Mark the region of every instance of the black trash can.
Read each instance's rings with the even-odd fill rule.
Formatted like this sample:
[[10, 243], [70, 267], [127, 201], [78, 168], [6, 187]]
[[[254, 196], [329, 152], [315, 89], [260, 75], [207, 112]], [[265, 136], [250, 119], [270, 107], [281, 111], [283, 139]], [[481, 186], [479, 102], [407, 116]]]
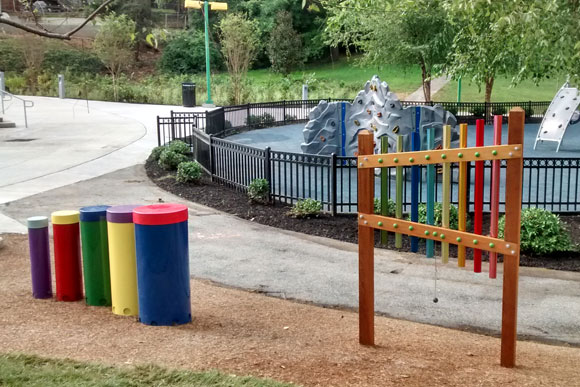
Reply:
[[187, 82], [186, 83], [182, 83], [182, 102], [184, 107], [195, 107], [196, 105], [196, 97], [195, 93], [196, 89], [196, 83]]

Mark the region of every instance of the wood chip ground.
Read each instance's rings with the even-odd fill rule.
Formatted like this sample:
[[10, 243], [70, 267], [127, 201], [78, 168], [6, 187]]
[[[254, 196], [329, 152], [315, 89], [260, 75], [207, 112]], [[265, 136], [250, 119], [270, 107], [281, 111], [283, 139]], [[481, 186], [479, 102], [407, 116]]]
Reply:
[[580, 386], [580, 349], [529, 342], [518, 342], [518, 368], [506, 369], [499, 366], [500, 339], [481, 335], [382, 317], [376, 319], [377, 347], [363, 347], [358, 344], [357, 313], [326, 308], [273, 298], [254, 293], [222, 287], [199, 280], [191, 281], [194, 323], [173, 327], [157, 327], [145, 326], [135, 320], [113, 315], [108, 307], [87, 307], [83, 302], [65, 303], [52, 300], [34, 300], [31, 295], [27, 240], [25, 236], [6, 236], [6, 248], [0, 250], [0, 352], [36, 354], [47, 357], [72, 359], [117, 365], [155, 364], [172, 368], [183, 368], [197, 370], [218, 369], [231, 374], [260, 376], [310, 386], [546, 386]]

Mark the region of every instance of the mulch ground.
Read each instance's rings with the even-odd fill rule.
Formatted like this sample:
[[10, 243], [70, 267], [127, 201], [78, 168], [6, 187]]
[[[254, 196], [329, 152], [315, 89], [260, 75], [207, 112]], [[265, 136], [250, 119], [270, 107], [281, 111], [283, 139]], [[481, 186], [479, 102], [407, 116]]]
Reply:
[[199, 370], [217, 369], [232, 374], [265, 377], [312, 386], [579, 386], [578, 369], [580, 362], [580, 349], [518, 341], [517, 368], [507, 369], [499, 366], [500, 340], [493, 337], [376, 316], [376, 347], [366, 347], [358, 344], [358, 320], [355, 312], [325, 308], [268, 297], [260, 294], [217, 286], [205, 281], [191, 280], [193, 323], [173, 327], [155, 327], [142, 325], [136, 319], [113, 315], [108, 307], [90, 307], [81, 302], [70, 303], [33, 299], [31, 293], [29, 260], [26, 235], [7, 235], [4, 248], [0, 249], [0, 353], [23, 353], [116, 365], [132, 365], [155, 364], [166, 367]]
[[[174, 174], [161, 169], [156, 162], [148, 161], [145, 166], [149, 178], [162, 189], [189, 200], [210, 207], [262, 224], [312, 235], [330, 238], [353, 243], [357, 243], [358, 233], [356, 215], [338, 215], [333, 217], [324, 214], [316, 218], [302, 219], [293, 218], [287, 215], [290, 206], [279, 203], [272, 205], [263, 205], [250, 202], [245, 193], [211, 181], [206, 178], [199, 184], [184, 184], [176, 182]], [[536, 267], [569, 271], [580, 271], [580, 252], [556, 253], [548, 256], [534, 256], [522, 254], [520, 261], [521, 266]], [[580, 216], [570, 216], [564, 215], [560, 217], [568, 226], [574, 243], [580, 244]], [[394, 235], [390, 233], [388, 245], [383, 247], [380, 243], [379, 233], [376, 232], [376, 246], [396, 250], [394, 246]], [[406, 252], [410, 251], [410, 245], [409, 238], [404, 237], [402, 251]], [[490, 222], [489, 216], [484, 216], [482, 228], [488, 231]], [[450, 256], [457, 256], [457, 249], [456, 245], [450, 245]], [[425, 243], [419, 243], [419, 254], [425, 254]], [[473, 251], [468, 248], [467, 259], [472, 259]], [[483, 261], [487, 260], [487, 254], [483, 253]], [[436, 243], [436, 254], [439, 247]], [[500, 263], [503, 258], [499, 256]]]

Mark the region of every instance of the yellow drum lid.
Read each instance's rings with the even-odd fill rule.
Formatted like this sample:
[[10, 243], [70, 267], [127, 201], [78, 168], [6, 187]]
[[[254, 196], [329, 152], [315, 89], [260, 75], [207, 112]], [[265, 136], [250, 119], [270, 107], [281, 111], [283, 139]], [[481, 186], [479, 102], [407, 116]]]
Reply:
[[78, 223], [79, 221], [79, 211], [73, 210], [65, 210], [61, 211], [56, 211], [51, 214], [51, 220], [52, 224], [63, 225]]

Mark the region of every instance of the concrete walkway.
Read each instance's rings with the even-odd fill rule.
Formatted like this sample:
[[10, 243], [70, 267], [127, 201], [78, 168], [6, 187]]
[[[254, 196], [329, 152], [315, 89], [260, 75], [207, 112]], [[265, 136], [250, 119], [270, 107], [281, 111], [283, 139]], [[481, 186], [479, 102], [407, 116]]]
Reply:
[[171, 110], [206, 110], [201, 108], [188, 109], [178, 106], [129, 104], [94, 101], [89, 101], [89, 111], [84, 101], [39, 97], [25, 97], [36, 104], [29, 112], [29, 128], [24, 128], [22, 113], [15, 105], [7, 110], [6, 118], [21, 124], [15, 129], [0, 129], [0, 203], [5, 203], [48, 190], [91, 178], [142, 162], [146, 159], [153, 147], [157, 145], [156, 116], [168, 117]]
[[[231, 286], [253, 290], [280, 297], [322, 304], [353, 308], [357, 307], [357, 249], [356, 245], [276, 229], [252, 223], [181, 199], [159, 189], [148, 180], [141, 164], [156, 143], [154, 128], [156, 115], [167, 115], [172, 107], [91, 102], [91, 112], [98, 111], [105, 123], [90, 130], [77, 123], [77, 115], [64, 117], [66, 106], [60, 106], [61, 124], [50, 106], [75, 102], [52, 99], [38, 99], [38, 107], [46, 103], [46, 109], [31, 114], [31, 130], [0, 131], [0, 162], [7, 167], [0, 169], [0, 232], [26, 232], [23, 225], [27, 217], [34, 215], [48, 215], [54, 210], [101, 204], [184, 202], [190, 207], [190, 254], [192, 275]], [[437, 305], [432, 302], [435, 292], [433, 261], [413, 255], [382, 250], [377, 252], [376, 269], [376, 311], [393, 317], [462, 329], [500, 333], [502, 280], [489, 280], [485, 274], [476, 275], [467, 270], [460, 270], [452, 264], [438, 268]], [[537, 269], [521, 268], [519, 336], [580, 345], [580, 274]], [[77, 130], [83, 142], [99, 144], [93, 147], [73, 141]], [[5, 142], [5, 139], [38, 138], [27, 142]], [[34, 141], [44, 141], [36, 150], [28, 151]], [[123, 126], [123, 134], [110, 129]], [[18, 166], [10, 164], [11, 158], [18, 159]], [[93, 125], [95, 121], [86, 119], [85, 125]], [[45, 119], [49, 129], [42, 130]], [[9, 149], [12, 157], [4, 156]]]
[[[442, 88], [449, 82], [449, 78], [446, 76], [443, 76], [432, 79], [431, 84], [431, 98]], [[415, 91], [406, 97], [404, 101], [413, 101], [424, 102], [425, 100], [423, 89], [422, 85]]]

